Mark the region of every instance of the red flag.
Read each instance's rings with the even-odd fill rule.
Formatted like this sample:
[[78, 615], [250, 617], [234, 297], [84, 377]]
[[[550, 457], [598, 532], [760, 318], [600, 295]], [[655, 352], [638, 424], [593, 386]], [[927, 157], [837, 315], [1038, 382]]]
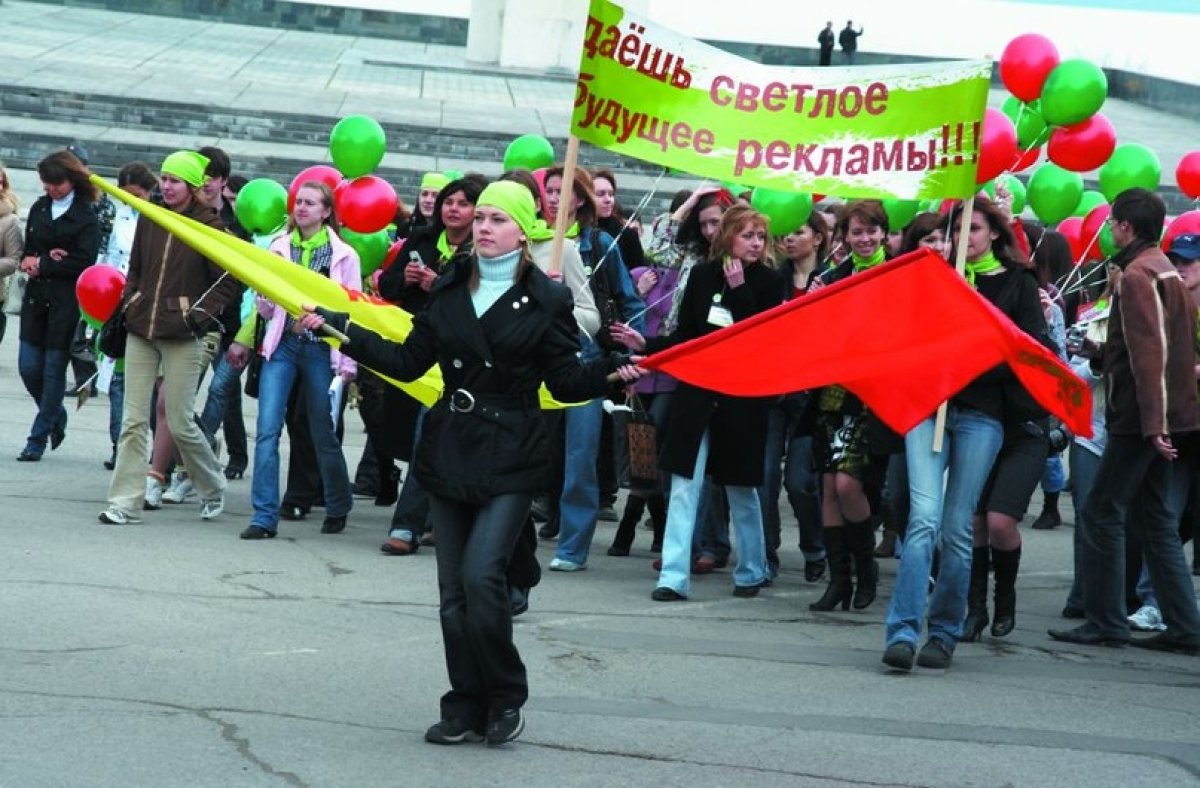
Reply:
[[697, 386], [735, 396], [770, 396], [837, 383], [852, 391], [892, 429], [904, 434], [986, 370], [1006, 362], [1035, 400], [1079, 435], [1091, 436], [1091, 390], [1058, 358], [972, 289], [941, 257], [927, 250], [919, 250], [733, 325], [649, 357], [640, 365], [667, 373]]

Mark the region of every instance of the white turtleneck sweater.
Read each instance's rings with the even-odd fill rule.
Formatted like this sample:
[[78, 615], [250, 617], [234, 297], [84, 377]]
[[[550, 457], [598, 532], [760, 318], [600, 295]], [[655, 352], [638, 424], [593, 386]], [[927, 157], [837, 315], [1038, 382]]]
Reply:
[[478, 286], [472, 294], [472, 302], [477, 316], [482, 316], [514, 283], [514, 276], [520, 260], [521, 249], [517, 249], [507, 254], [493, 258], [488, 258], [481, 255], [477, 256], [480, 277]]

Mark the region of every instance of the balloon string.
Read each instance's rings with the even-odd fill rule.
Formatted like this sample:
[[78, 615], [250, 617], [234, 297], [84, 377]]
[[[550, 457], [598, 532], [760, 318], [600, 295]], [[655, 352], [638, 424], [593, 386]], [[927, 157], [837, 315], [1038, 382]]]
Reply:
[[1085, 275], [1081, 276], [1079, 281], [1073, 286], [1061, 292], [1060, 295], [1064, 297], [1081, 291], [1090, 285], [1088, 282], [1096, 273], [1101, 272], [1105, 273], [1102, 281], [1107, 281], [1107, 264], [1110, 258], [1106, 258]]
[[[1017, 156], [1009, 167], [1002, 174], [1014, 173], [1013, 168], [1032, 150], [1040, 145], [1044, 136], [1049, 130], [1049, 126], [1045, 126], [1034, 139], [1024, 150], [1019, 152]], [[1022, 111], [1024, 111], [1025, 104], [1022, 101]]]
[[636, 208], [626, 220], [603, 254], [600, 261], [585, 280], [589, 285], [591, 280], [609, 258], [612, 251], [616, 246], [620, 237], [640, 215], [656, 192], [660, 182], [667, 172], [667, 168], [664, 167], [652, 185], [650, 189], [643, 197]]

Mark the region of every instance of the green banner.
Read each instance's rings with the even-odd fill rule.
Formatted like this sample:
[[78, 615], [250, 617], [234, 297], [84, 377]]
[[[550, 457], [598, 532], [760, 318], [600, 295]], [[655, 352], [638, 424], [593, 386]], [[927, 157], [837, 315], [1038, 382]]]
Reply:
[[987, 60], [858, 67], [792, 68], [763, 66], [673, 32], [606, 0], [590, 0], [572, 120], [572, 133], [598, 147], [716, 180], [774, 189], [854, 197], [918, 199], [966, 197], [976, 189], [975, 177], [992, 64]]

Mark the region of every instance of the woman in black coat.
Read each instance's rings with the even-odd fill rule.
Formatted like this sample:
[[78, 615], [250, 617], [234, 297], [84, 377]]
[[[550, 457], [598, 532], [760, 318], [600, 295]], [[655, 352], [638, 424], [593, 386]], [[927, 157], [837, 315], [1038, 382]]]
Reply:
[[[474, 227], [475, 254], [458, 260], [433, 286], [426, 310], [416, 315], [411, 335], [400, 345], [350, 323], [347, 315], [319, 310], [302, 318], [304, 327], [316, 330], [327, 322], [350, 337], [340, 350], [381, 373], [402, 381], [415, 380], [436, 362], [444, 378], [444, 395], [426, 415], [414, 470], [428, 494], [436, 541], [443, 639], [451, 688], [441, 700], [441, 720], [425, 733], [426, 741], [445, 745], [486, 739], [490, 746], [510, 741], [523, 730], [522, 708], [528, 696], [525, 669], [513, 641], [506, 570], [535, 492], [542, 487], [548, 459], [547, 436], [539, 407], [538, 388], [543, 379], [554, 397], [566, 402], [594, 399], [607, 391], [608, 361], [579, 364], [579, 337], [569, 290], [549, 279], [534, 265], [526, 243], [536, 215], [532, 194], [518, 183], [500, 182], [487, 186], [476, 203]], [[641, 376], [638, 368], [623, 365], [617, 372], [627, 382]]]
[[[681, 382], [671, 400], [662, 458], [663, 469], [671, 475], [670, 501], [663, 545], [661, 574], [651, 599], [668, 602], [688, 598], [692, 541], [701, 490], [706, 473], [725, 487], [738, 544], [734, 595], [753, 596], [768, 581], [761, 509], [756, 487], [762, 484], [770, 398], [730, 397]], [[693, 268], [683, 294], [677, 329], [669, 335], [647, 339], [620, 323], [613, 329], [613, 337], [631, 348], [656, 351], [702, 336], [782, 303], [783, 278], [764, 263], [768, 243], [767, 218], [745, 205], [730, 207], [723, 216], [712, 245], [711, 258]]]
[[73, 154], [63, 149], [43, 159], [37, 167], [46, 194], [31, 207], [26, 228], [25, 252], [19, 268], [29, 276], [21, 312], [19, 372], [25, 387], [39, 408], [19, 461], [40, 461], [48, 443], [55, 450], [64, 438], [68, 415], [63, 405], [72, 336], [81, 315], [75, 291], [78, 276], [96, 260], [101, 232], [93, 205], [97, 195], [87, 170]]

